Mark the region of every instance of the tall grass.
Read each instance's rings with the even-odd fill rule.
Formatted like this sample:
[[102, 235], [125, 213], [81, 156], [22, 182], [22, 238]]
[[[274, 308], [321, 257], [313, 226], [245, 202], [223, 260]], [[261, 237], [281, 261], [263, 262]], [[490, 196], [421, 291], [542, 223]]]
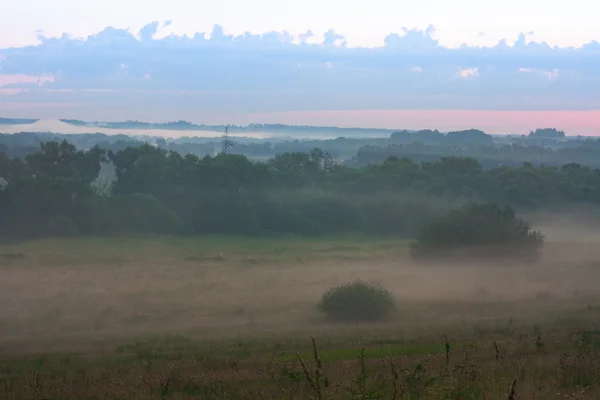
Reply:
[[[160, 343], [146, 342], [120, 348], [116, 355], [106, 351], [98, 355], [88, 355], [82, 358], [75, 355], [48, 355], [31, 358], [3, 359], [0, 365], [0, 398], [13, 400], [28, 399], [317, 399], [405, 400], [424, 399], [592, 399], [600, 395], [600, 349], [597, 332], [566, 329], [546, 331], [544, 352], [537, 351], [535, 334], [503, 336], [495, 332], [479, 332], [480, 339], [465, 346], [464, 338], [440, 337], [436, 349], [423, 346], [430, 341], [424, 338], [404, 346], [420, 345], [423, 350], [417, 353], [392, 351], [392, 341], [358, 345], [329, 344], [326, 339], [321, 346], [314, 337], [309, 343], [310, 362], [303, 353], [304, 341], [254, 343], [241, 341], [234, 343], [206, 346], [182, 337], [173, 337]], [[346, 348], [345, 359], [323, 360], [320, 347], [330, 350]], [[296, 351], [295, 360], [287, 356]]]

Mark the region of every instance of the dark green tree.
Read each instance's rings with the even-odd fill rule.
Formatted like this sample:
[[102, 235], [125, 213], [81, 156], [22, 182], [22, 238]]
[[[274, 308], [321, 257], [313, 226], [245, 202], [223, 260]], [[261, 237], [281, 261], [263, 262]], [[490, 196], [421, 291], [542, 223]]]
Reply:
[[514, 211], [508, 207], [502, 208], [495, 204], [479, 204], [471, 203], [452, 211], [425, 227], [418, 236], [418, 240], [411, 245], [412, 254], [417, 260], [428, 259], [447, 259], [452, 257], [485, 258], [490, 260], [505, 259], [538, 260], [544, 241], [543, 234], [533, 230], [525, 220], [517, 217]]

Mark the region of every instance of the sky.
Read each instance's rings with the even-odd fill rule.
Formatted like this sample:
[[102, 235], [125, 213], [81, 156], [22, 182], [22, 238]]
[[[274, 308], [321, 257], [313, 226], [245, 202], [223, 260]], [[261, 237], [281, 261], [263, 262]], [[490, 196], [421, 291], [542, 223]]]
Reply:
[[208, 2], [185, 0], [52, 0], [0, 1], [0, 116], [105, 120], [136, 119], [154, 121], [181, 119], [199, 123], [232, 123], [271, 122], [408, 129], [437, 128], [442, 130], [477, 127], [496, 133], [527, 131], [551, 122], [572, 134], [600, 134], [600, 43], [599, 4], [590, 1], [520, 0], [488, 1], [461, 0], [383, 1], [350, 2], [346, 1], [224, 0]]

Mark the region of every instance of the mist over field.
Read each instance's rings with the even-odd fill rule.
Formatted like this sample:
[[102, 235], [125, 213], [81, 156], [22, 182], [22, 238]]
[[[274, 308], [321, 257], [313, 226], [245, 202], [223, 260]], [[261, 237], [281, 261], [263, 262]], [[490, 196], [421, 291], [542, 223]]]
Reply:
[[221, 3], [151, 0], [89, 2], [25, 0], [0, 6], [0, 399], [139, 399], [440, 400], [600, 399], [600, 131], [600, 44], [593, 4], [581, 0], [559, 3], [507, 0], [501, 6], [468, 0], [391, 3], [377, 0], [365, 3], [225, 0]]

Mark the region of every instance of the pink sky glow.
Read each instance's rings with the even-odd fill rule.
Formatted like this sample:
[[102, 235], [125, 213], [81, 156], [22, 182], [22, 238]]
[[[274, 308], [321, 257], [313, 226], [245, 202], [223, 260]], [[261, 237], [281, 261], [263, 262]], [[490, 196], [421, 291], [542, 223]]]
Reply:
[[281, 122], [291, 124], [332, 125], [344, 127], [362, 127], [404, 129], [438, 129], [442, 131], [458, 130], [476, 128], [492, 134], [513, 133], [526, 133], [537, 128], [551, 127], [563, 130], [569, 135], [593, 135], [600, 136], [600, 110], [581, 111], [513, 111], [453, 110], [349, 110], [345, 111], [308, 111], [253, 115], [253, 120], [269, 123]]
[[280, 123], [294, 125], [306, 125], [419, 130], [417, 129], [437, 129], [441, 131], [449, 131], [476, 128], [492, 134], [526, 134], [537, 128], [555, 128], [563, 130], [569, 135], [600, 136], [600, 110], [578, 111], [567, 110], [551, 111], [519, 111], [449, 110], [348, 110], [326, 111], [298, 111], [252, 114], [237, 114], [231, 115], [189, 110], [155, 110], [151, 113], [134, 107], [125, 109], [121, 107], [94, 107], [84, 102], [78, 103], [36, 103], [0, 102], [0, 117], [53, 119], [66, 118], [103, 121], [139, 120], [151, 122], [161, 122], [184, 119], [196, 123], [217, 124]]

